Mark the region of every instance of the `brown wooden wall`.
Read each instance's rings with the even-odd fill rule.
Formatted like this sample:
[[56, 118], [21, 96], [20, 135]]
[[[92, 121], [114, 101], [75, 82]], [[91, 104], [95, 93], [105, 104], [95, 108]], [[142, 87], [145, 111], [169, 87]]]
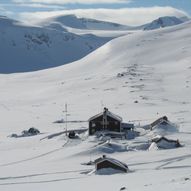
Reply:
[[123, 171], [123, 172], [127, 172], [127, 169], [125, 168], [123, 168], [113, 163], [111, 163], [111, 162], [106, 160], [106, 161], [101, 162], [96, 165], [96, 170], [99, 170], [105, 168], [110, 168]]
[[[121, 130], [121, 122], [115, 119], [110, 117], [111, 116], [107, 116], [107, 123], [108, 121], [107, 128], [105, 129], [103, 129], [103, 116], [104, 115], [100, 116], [90, 121], [89, 122], [89, 135], [92, 135], [96, 133], [94, 132], [106, 130], [109, 131], [120, 132]], [[95, 126], [93, 125], [94, 123], [95, 125]]]

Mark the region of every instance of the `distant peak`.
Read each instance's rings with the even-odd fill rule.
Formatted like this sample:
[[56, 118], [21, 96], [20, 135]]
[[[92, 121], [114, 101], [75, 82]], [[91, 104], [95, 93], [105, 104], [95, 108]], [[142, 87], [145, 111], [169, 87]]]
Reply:
[[144, 30], [153, 30], [155, 29], [167, 27], [177, 25], [182, 23], [185, 22], [180, 19], [174, 16], [163, 16], [165, 17], [160, 17], [157, 19], [148, 24], [144, 27]]
[[67, 19], [78, 19], [78, 17], [77, 16], [73, 14], [68, 14], [70, 15], [62, 15], [54, 17], [54, 19], [60, 21], [58, 20]]
[[73, 14], [68, 14], [70, 15], [62, 15], [51, 18], [49, 23], [52, 22], [56, 22], [63, 26], [72, 28], [81, 29], [99, 30], [126, 30], [130, 28], [130, 27], [123, 25], [111, 22], [94, 19], [93, 18], [79, 17]]

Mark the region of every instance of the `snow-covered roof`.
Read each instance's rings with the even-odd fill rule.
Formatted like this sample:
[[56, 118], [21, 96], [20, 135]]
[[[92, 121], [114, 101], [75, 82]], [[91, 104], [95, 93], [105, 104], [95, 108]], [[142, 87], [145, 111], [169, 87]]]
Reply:
[[120, 166], [120, 167], [125, 169], [128, 170], [128, 166], [124, 163], [118, 160], [113, 158], [104, 157], [102, 158], [97, 159], [99, 160], [95, 160], [96, 164], [96, 165], [102, 162], [107, 161], [108, 161], [118, 166]]
[[162, 137], [157, 137], [153, 139], [152, 140], [152, 141], [157, 143], [163, 140], [167, 142], [177, 142], [177, 140], [168, 139], [168, 138], [161, 136]]
[[162, 122], [168, 123], [168, 118], [165, 116], [162, 117], [160, 117], [160, 118], [156, 120], [152, 123], [149, 125], [152, 127], [156, 126], [158, 124], [164, 123]]
[[157, 137], [153, 139], [152, 140], [154, 144], [155, 142], [158, 148], [169, 149], [174, 148], [182, 146], [181, 145], [178, 140], [174, 140], [170, 139], [167, 138], [162, 136], [163, 137]]
[[172, 123], [168, 121], [167, 122], [165, 121], [163, 122], [159, 122], [161, 123], [157, 124], [153, 127], [152, 128], [153, 134], [158, 135], [156, 134], [163, 136], [165, 136], [169, 134], [174, 133], [179, 131], [177, 125]]
[[[107, 116], [111, 117], [112, 118], [117, 120], [118, 121], [122, 122], [122, 118], [119, 116], [109, 111], [107, 111]], [[88, 121], [90, 121], [99, 117], [103, 115], [105, 113], [103, 112], [100, 113], [90, 118]]]

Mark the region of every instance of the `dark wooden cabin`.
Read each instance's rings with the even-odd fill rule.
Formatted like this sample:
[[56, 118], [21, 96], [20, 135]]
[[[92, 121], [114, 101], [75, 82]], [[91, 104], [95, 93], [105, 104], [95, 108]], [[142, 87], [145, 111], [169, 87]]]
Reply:
[[167, 149], [168, 148], [176, 148], [181, 146], [181, 145], [178, 139], [176, 140], [169, 139], [165, 137], [161, 136], [162, 137], [156, 137], [152, 139], [152, 142], [155, 142], [159, 148]]
[[162, 117], [156, 120], [152, 123], [150, 124], [150, 128], [151, 130], [156, 126], [160, 124], [165, 125], [169, 124], [168, 118], [165, 116]]
[[121, 132], [121, 126], [122, 118], [112, 113], [106, 108], [105, 107], [103, 112], [98, 114], [94, 116], [89, 119], [89, 135], [93, 135], [97, 132], [102, 131]]
[[112, 158], [107, 158], [104, 154], [103, 158], [99, 158], [95, 163], [96, 172], [97, 171], [102, 169], [106, 169], [108, 168], [116, 170], [123, 172], [127, 172], [128, 170], [128, 166], [124, 163], [121, 162], [117, 160]]

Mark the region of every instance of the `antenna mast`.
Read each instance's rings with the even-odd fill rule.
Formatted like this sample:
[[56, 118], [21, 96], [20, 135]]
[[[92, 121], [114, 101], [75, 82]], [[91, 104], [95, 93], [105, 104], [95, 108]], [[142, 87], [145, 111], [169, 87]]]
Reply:
[[66, 130], [66, 137], [67, 135], [67, 102], [65, 105], [65, 120], [66, 128], [65, 126]]

